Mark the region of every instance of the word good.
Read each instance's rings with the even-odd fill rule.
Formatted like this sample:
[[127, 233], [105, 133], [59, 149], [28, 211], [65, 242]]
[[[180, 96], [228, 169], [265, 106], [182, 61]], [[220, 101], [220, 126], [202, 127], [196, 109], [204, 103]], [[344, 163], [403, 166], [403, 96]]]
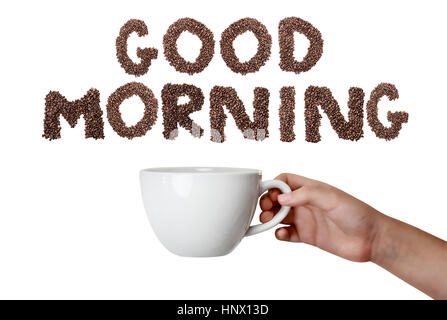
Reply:
[[[243, 75], [256, 72], [267, 62], [271, 54], [272, 38], [267, 29], [261, 22], [252, 18], [244, 18], [230, 25], [222, 34], [220, 42], [221, 55], [226, 64], [232, 71]], [[168, 62], [177, 72], [192, 74], [199, 73], [205, 69], [213, 58], [215, 42], [213, 33], [202, 23], [190, 18], [184, 18], [176, 21], [169, 27], [163, 39], [164, 54]], [[280, 21], [279, 26], [280, 67], [283, 71], [299, 73], [310, 70], [320, 58], [323, 52], [323, 41], [320, 31], [309, 23], [297, 17], [289, 17]], [[123, 24], [116, 42], [116, 54], [119, 62], [127, 74], [138, 76], [146, 74], [151, 64], [151, 60], [158, 58], [158, 50], [154, 48], [137, 48], [137, 56], [141, 59], [140, 63], [134, 63], [127, 54], [127, 40], [132, 33], [137, 33], [139, 37], [148, 35], [148, 29], [144, 21], [133, 19]], [[236, 38], [246, 32], [252, 32], [258, 40], [257, 52], [248, 62], [240, 62], [236, 54], [233, 43]], [[187, 61], [180, 55], [177, 49], [177, 40], [184, 31], [197, 36], [202, 43], [199, 55], [194, 62]], [[298, 32], [304, 35], [310, 42], [307, 54], [301, 62], [296, 61], [293, 56], [294, 50], [294, 32]]]

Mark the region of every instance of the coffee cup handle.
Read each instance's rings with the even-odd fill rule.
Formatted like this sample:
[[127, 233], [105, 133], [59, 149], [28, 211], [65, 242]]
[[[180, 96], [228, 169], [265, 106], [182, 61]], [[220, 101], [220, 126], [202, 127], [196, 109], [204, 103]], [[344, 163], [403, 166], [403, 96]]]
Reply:
[[[245, 235], [245, 236], [249, 236], [257, 234], [268, 230], [279, 224], [287, 215], [290, 209], [290, 206], [282, 206], [279, 211], [275, 215], [272, 220], [265, 223], [256, 225], [250, 226]], [[287, 184], [282, 181], [278, 180], [269, 180], [265, 181], [261, 181], [260, 190], [259, 197], [266, 191], [273, 188], [278, 188], [283, 193], [287, 193], [292, 192], [290, 188]]]

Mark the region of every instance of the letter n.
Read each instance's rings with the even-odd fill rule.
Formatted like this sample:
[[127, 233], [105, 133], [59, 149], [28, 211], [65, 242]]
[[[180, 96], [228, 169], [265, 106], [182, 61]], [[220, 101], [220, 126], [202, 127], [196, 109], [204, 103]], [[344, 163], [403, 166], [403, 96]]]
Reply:
[[337, 102], [333, 97], [331, 91], [326, 87], [309, 86], [305, 93], [305, 114], [306, 136], [306, 141], [315, 143], [321, 140], [319, 129], [322, 116], [319, 114], [318, 107], [320, 105], [330, 121], [332, 127], [341, 139], [356, 141], [363, 137], [363, 115], [364, 93], [362, 89], [353, 87], [349, 89], [348, 116], [348, 121], [346, 121]]
[[211, 141], [220, 143], [225, 141], [224, 128], [226, 124], [226, 117], [223, 106], [226, 106], [233, 118], [239, 130], [243, 132], [244, 138], [261, 141], [268, 137], [269, 103], [269, 92], [266, 88], [258, 87], [254, 88], [254, 99], [253, 103], [254, 111], [253, 122], [247, 114], [243, 103], [237, 95], [235, 89], [228, 87], [214, 86], [210, 93], [210, 112], [211, 134]]

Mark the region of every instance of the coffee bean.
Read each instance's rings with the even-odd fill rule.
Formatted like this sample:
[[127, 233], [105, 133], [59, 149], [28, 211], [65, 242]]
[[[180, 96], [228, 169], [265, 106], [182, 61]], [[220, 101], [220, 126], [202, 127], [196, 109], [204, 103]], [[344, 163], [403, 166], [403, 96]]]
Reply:
[[127, 74], [138, 76], [144, 75], [148, 70], [151, 64], [151, 60], [157, 58], [158, 54], [158, 50], [154, 48], [137, 48], [137, 55], [141, 60], [141, 62], [137, 64], [130, 59], [127, 53], [128, 46], [127, 43], [129, 37], [134, 31], [141, 37], [148, 34], [148, 29], [145, 23], [140, 20], [132, 19], [128, 21], [121, 27], [119, 35], [116, 40], [116, 55], [119, 62]]
[[214, 86], [210, 93], [210, 112], [211, 134], [211, 141], [220, 143], [225, 141], [224, 128], [226, 124], [226, 117], [223, 107], [225, 105], [234, 119], [239, 130], [243, 132], [245, 138], [261, 141], [268, 137], [269, 99], [269, 92], [266, 88], [256, 87], [254, 90], [254, 121], [251, 121], [245, 110], [243, 103], [239, 98], [234, 88], [228, 87]]
[[[214, 45], [215, 45], [213, 33], [203, 24], [191, 18], [184, 18], [176, 21], [169, 27], [163, 39], [164, 53], [165, 56], [168, 61], [178, 72], [187, 73], [191, 75], [203, 71], [208, 65], [214, 54]], [[202, 45], [199, 55], [193, 63], [185, 60], [178, 52], [177, 45], [177, 41], [179, 37], [184, 31], [188, 31], [201, 39]]]
[[[201, 137], [205, 131], [188, 116], [193, 112], [201, 110], [204, 101], [204, 97], [201, 89], [195, 86], [186, 84], [171, 84], [169, 83], [164, 86], [162, 90], [162, 97], [163, 105], [162, 109], [163, 115], [163, 121], [164, 129], [163, 134], [166, 139], [174, 140], [178, 131], [178, 125], [179, 125], [187, 130], [195, 137]], [[178, 104], [179, 97], [185, 95], [189, 97], [190, 101], [184, 104]]]
[[398, 136], [403, 124], [408, 122], [409, 113], [403, 112], [392, 112], [388, 111], [387, 118], [391, 123], [391, 127], [385, 127], [378, 118], [378, 102], [383, 96], [387, 96], [391, 100], [396, 100], [399, 96], [398, 91], [394, 85], [389, 83], [380, 83], [372, 92], [366, 108], [367, 112], [367, 120], [369, 125], [378, 138], [381, 138], [387, 140], [392, 140]]
[[[114, 130], [119, 136], [131, 139], [138, 137], [144, 136], [149, 129], [155, 124], [157, 118], [158, 104], [151, 90], [141, 83], [132, 82], [122, 86], [110, 95], [106, 108], [107, 108], [107, 116], [110, 124]], [[145, 105], [144, 114], [141, 120], [135, 126], [128, 127], [122, 119], [120, 110], [120, 106], [124, 100], [125, 100], [135, 95], [139, 96]]]
[[[255, 19], [249, 18], [244, 18], [230, 25], [222, 34], [220, 42], [222, 58], [230, 69], [234, 72], [244, 74], [256, 72], [266, 63], [270, 56], [272, 43], [272, 39], [265, 26]], [[248, 31], [253, 32], [258, 41], [257, 53], [248, 62], [241, 63], [236, 55], [233, 43], [237, 36], [238, 36]]]
[[349, 100], [348, 105], [349, 109], [348, 116], [349, 121], [346, 121], [340, 110], [338, 103], [333, 97], [331, 91], [326, 87], [309, 86], [305, 93], [305, 114], [306, 136], [306, 141], [311, 142], [319, 142], [321, 139], [319, 132], [320, 121], [322, 117], [317, 109], [319, 105], [328, 117], [333, 128], [341, 139], [356, 141], [363, 137], [363, 113], [364, 93], [362, 89], [353, 87], [349, 89]]
[[[322, 55], [323, 51], [323, 40], [319, 31], [319, 30], [309, 23], [297, 17], [289, 17], [280, 21], [279, 26], [280, 65], [280, 68], [284, 71], [299, 73], [310, 70], [318, 61]], [[294, 32], [298, 32], [307, 37], [310, 42], [307, 54], [301, 62], [296, 61], [294, 57]]]
[[286, 142], [291, 142], [295, 140], [295, 134], [293, 129], [295, 122], [295, 111], [294, 113], [295, 105], [295, 91], [294, 87], [282, 87], [280, 91], [280, 95], [281, 103], [279, 110], [280, 126], [280, 140]]
[[45, 106], [44, 129], [43, 137], [50, 140], [61, 138], [60, 116], [62, 115], [67, 121], [72, 128], [76, 125], [79, 118], [83, 114], [85, 122], [85, 138], [104, 139], [104, 124], [102, 118], [103, 113], [100, 107], [100, 94], [98, 90], [91, 88], [81, 99], [70, 102], [62, 95], [56, 91], [50, 91], [45, 98]]

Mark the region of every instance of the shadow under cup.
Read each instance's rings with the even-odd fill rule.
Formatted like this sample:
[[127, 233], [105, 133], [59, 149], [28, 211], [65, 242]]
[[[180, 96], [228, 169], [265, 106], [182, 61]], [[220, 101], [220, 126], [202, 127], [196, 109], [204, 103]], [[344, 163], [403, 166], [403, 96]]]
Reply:
[[[250, 228], [250, 224], [254, 214], [260, 194], [269, 187], [280, 187], [284, 193], [283, 186], [263, 186], [261, 170], [252, 169], [201, 167], [180, 167], [176, 168], [155, 168], [140, 170], [140, 180], [142, 196], [145, 209], [153, 229], [158, 238], [165, 247], [173, 253], [182, 256], [208, 257], [225, 255], [232, 251], [246, 234], [249, 227], [252, 235], [274, 226], [260, 225]], [[273, 180], [265, 183], [275, 184], [283, 182]], [[288, 211], [288, 207], [283, 207], [282, 211]]]

